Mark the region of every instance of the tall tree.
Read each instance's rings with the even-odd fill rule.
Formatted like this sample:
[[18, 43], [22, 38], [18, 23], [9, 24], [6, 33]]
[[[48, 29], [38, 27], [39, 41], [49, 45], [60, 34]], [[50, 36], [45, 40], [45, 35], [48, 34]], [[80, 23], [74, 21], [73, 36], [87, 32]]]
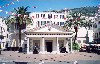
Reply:
[[67, 20], [64, 27], [66, 28], [66, 27], [70, 29], [70, 28], [74, 28], [75, 30], [76, 36], [75, 34], [74, 44], [77, 37], [78, 27], [85, 27], [87, 30], [87, 28], [91, 29], [89, 28], [93, 25], [92, 24], [91, 20], [87, 21], [86, 18], [82, 18], [82, 14], [78, 12], [75, 12], [71, 14], [73, 18], [74, 19], [70, 19], [68, 22]]
[[13, 24], [14, 23], [15, 24], [15, 28], [19, 30], [19, 47], [21, 47], [21, 30], [25, 29], [27, 24], [31, 23], [31, 19], [28, 17], [29, 15], [28, 11], [27, 13], [28, 9], [28, 5], [27, 7], [21, 6], [23, 7], [19, 7], [16, 9], [15, 7], [14, 10], [15, 15], [13, 17], [9, 17], [8, 20], [7, 24], [10, 25], [8, 24]]

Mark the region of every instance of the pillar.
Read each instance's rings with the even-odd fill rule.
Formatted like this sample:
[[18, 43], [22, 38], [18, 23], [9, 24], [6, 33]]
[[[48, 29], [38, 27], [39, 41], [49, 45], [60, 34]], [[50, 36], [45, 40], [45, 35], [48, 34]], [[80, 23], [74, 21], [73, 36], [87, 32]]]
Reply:
[[69, 52], [68, 40], [65, 39], [64, 42], [64, 46], [66, 47], [66, 51]]
[[27, 38], [27, 54], [29, 54], [29, 38]]
[[45, 54], [45, 41], [43, 36], [40, 43], [40, 54]]
[[42, 37], [42, 51], [44, 54], [45, 50], [45, 44], [44, 37]]
[[56, 37], [57, 47], [57, 53], [61, 53], [59, 51], [59, 46], [58, 37]]
[[71, 50], [72, 53], [72, 38], [70, 38]]

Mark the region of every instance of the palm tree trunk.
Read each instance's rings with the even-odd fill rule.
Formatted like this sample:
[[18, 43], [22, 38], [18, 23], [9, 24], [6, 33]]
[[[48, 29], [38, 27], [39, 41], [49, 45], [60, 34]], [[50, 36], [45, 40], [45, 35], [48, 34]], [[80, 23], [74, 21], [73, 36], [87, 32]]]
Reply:
[[19, 27], [19, 45], [21, 48], [21, 27]]
[[[19, 27], [19, 52], [22, 52], [21, 41], [21, 27]], [[20, 24], [20, 26], [21, 26], [21, 25]]]
[[78, 31], [77, 27], [74, 27], [76, 35], [75, 33], [75, 35], [74, 44], [77, 38], [77, 31]]

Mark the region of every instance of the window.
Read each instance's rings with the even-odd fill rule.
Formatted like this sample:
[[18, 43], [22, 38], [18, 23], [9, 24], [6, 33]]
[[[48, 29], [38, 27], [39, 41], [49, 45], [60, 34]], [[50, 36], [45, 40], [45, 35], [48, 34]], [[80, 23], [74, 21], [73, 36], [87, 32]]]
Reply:
[[45, 25], [46, 23], [46, 21], [41, 21], [41, 25]]
[[42, 26], [42, 22], [41, 20], [41, 24]]
[[38, 26], [40, 26], [40, 22], [38, 20]]
[[47, 23], [50, 23], [50, 21], [47, 21]]
[[8, 39], [8, 35], [7, 33], [7, 37]]
[[60, 19], [62, 19], [62, 15], [60, 15]]
[[36, 18], [39, 18], [39, 14], [36, 14]]
[[58, 18], [58, 15], [54, 15], [54, 19]]
[[4, 47], [4, 43], [6, 42], [1, 42], [3, 43], [3, 47]]
[[56, 23], [59, 25], [59, 22]]
[[45, 16], [45, 14], [41, 14], [41, 17], [44, 18]]
[[48, 18], [51, 19], [52, 18], [52, 14], [48, 14]]
[[44, 21], [44, 24], [46, 24], [46, 21]]
[[64, 19], [64, 15], [60, 15], [60, 19]]
[[63, 26], [64, 24], [64, 22], [60, 22], [60, 26]]
[[54, 23], [55, 25], [55, 22]]

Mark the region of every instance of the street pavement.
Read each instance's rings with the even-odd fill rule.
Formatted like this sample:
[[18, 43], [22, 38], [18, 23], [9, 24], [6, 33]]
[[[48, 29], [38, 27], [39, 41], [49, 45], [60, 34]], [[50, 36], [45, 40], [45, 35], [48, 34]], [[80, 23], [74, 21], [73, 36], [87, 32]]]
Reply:
[[78, 64], [76, 63], [81, 64], [100, 64], [100, 55], [98, 55], [94, 53], [79, 52], [72, 53], [58, 54], [25, 54], [12, 51], [2, 51], [2, 54], [0, 56], [0, 64]]

